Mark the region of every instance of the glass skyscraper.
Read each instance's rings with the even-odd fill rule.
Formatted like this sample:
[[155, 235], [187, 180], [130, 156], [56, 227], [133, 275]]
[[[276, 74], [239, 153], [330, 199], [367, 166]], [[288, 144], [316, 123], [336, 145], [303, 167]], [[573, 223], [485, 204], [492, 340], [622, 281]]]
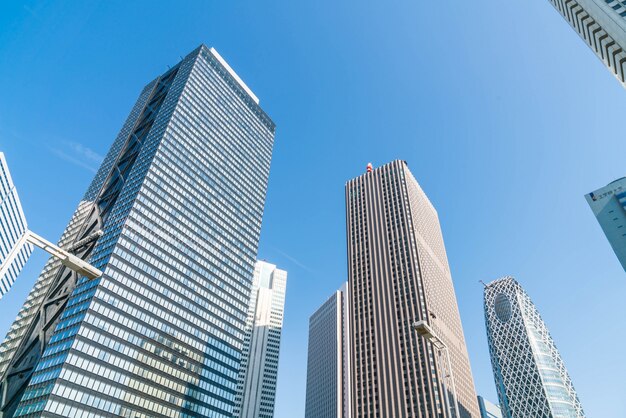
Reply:
[[549, 0], [552, 4], [623, 86], [626, 87], [626, 0]]
[[348, 284], [346, 283], [337, 291], [310, 317], [309, 324], [306, 394], [305, 418], [351, 418], [350, 373], [350, 342], [348, 308]]
[[287, 280], [287, 272], [278, 268], [274, 265], [263, 261], [258, 261], [255, 268], [246, 327], [236, 403], [234, 418], [272, 418], [274, 414], [275, 401], [278, 373], [280, 344], [284, 313], [285, 296]]
[[[349, 303], [352, 372], [351, 376], [352, 410], [354, 416], [371, 418], [450, 417], [458, 399], [458, 416], [479, 418], [479, 412], [472, 374], [454, 288], [437, 212], [404, 161], [397, 160], [374, 169], [369, 165], [366, 173], [347, 182], [345, 190], [347, 223]], [[417, 334], [413, 327], [414, 322], [425, 320], [449, 349], [451, 371], [439, 355], [443, 352]]]
[[213, 48], [200, 46], [167, 72], [146, 85], [59, 242], [104, 272], [101, 278], [93, 280], [79, 277], [52, 259], [46, 265], [0, 349], [2, 407], [3, 416], [130, 417], [232, 417], [251, 286], [267, 187], [275, 125], [260, 107], [258, 99]]
[[16, 189], [13, 183], [4, 154], [0, 151], [0, 265], [3, 265], [10, 258], [14, 259], [7, 265], [5, 274], [0, 273], [0, 298], [9, 291], [33, 250], [32, 245], [23, 242], [24, 233], [27, 229], [27, 224]]
[[584, 413], [564, 364], [546, 326], [528, 295], [513, 277], [504, 277], [487, 285], [484, 290], [484, 307], [488, 341], [496, 387], [503, 416], [507, 418], [584, 418]]
[[588, 194], [585, 197], [623, 268], [626, 272], [626, 176], [612, 182], [606, 186]]

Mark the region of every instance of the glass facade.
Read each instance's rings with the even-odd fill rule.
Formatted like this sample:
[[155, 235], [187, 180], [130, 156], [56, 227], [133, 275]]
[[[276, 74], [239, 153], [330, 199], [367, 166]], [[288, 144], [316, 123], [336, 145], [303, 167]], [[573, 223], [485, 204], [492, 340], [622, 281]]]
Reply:
[[588, 194], [585, 197], [594, 215], [597, 219], [603, 231], [618, 259], [626, 272], [626, 176], [612, 182], [606, 186]]
[[350, 384], [346, 380], [347, 365], [345, 362], [349, 353], [347, 348], [346, 321], [346, 310], [347, 287], [345, 284], [342, 289], [336, 292], [310, 317], [309, 325], [305, 418], [349, 418], [345, 405], [350, 400], [344, 389]]
[[97, 280], [78, 278], [17, 408], [14, 416], [232, 417], [251, 285], [265, 199], [275, 127], [254, 96], [214, 49], [200, 46], [169, 71], [146, 86], [81, 204], [96, 213], [94, 227], [104, 231], [89, 253], [89, 261], [105, 273]]
[[503, 416], [510, 418], [536, 417], [541, 418], [581, 418], [585, 416], [562, 359], [546, 327], [532, 301], [516, 280], [510, 277], [504, 277], [485, 286], [484, 304], [487, 333], [495, 381]]
[[[11, 263], [7, 268], [6, 273], [0, 276], [0, 298], [9, 291], [32, 252], [32, 247], [30, 244], [22, 245], [21, 240], [24, 233], [27, 229], [27, 225], [26, 221], [17, 192], [13, 183], [4, 154], [0, 151], [0, 266], [4, 265], [5, 261]], [[13, 259], [11, 262], [9, 258]]]

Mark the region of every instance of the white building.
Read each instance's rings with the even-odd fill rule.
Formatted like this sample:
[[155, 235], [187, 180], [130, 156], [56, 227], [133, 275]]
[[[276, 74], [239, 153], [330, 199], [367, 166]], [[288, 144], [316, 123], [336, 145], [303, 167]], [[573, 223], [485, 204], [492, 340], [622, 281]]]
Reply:
[[626, 1], [622, 0], [549, 0], [552, 4], [578, 34], [622, 85], [626, 88]]
[[257, 261], [255, 267], [246, 328], [239, 381], [235, 400], [236, 404], [234, 416], [242, 418], [272, 418], [274, 414], [280, 344], [284, 312], [287, 272], [279, 269], [275, 265], [262, 261]]
[[6, 274], [0, 278], [0, 299], [8, 292], [32, 252], [32, 246], [29, 244], [24, 245], [20, 241], [27, 229], [27, 224], [17, 192], [11, 178], [4, 154], [0, 151], [0, 266], [8, 258], [13, 251], [18, 251], [17, 255], [11, 264]]
[[538, 311], [528, 295], [513, 277], [504, 277], [487, 284], [484, 290], [484, 306], [488, 340], [494, 377], [502, 415], [507, 418], [551, 417], [558, 418], [585, 418], [582, 407], [562, 359], [550, 334]]
[[588, 203], [625, 271], [626, 269], [626, 176], [610, 183], [606, 186], [588, 194], [585, 196]]
[[503, 418], [500, 408], [496, 405], [480, 396], [478, 396], [479, 410], [480, 408], [481, 418]]

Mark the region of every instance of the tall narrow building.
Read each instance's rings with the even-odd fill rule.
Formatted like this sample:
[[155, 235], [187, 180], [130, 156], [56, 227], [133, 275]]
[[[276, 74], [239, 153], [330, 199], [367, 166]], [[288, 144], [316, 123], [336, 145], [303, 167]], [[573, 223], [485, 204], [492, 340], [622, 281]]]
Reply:
[[612, 182], [606, 186], [588, 194], [585, 197], [618, 259], [626, 272], [626, 176]]
[[447, 375], [445, 361], [440, 361], [436, 348], [417, 334], [411, 326], [415, 321], [426, 320], [449, 349], [454, 383], [445, 387], [456, 388], [460, 417], [479, 417], [478, 405], [463, 331], [437, 212], [403, 161], [394, 161], [374, 170], [368, 164], [368, 172], [346, 183], [347, 230], [352, 358], [352, 409], [355, 417], [391, 417], [398, 418], [421, 417], [446, 417], [457, 415], [446, 403], [455, 394], [443, 393], [444, 379]]
[[283, 321], [287, 276], [287, 272], [279, 269], [275, 265], [262, 261], [257, 261], [255, 268], [246, 327], [234, 416], [236, 418], [273, 418], [277, 384], [280, 344]]
[[[0, 298], [9, 291], [33, 250], [32, 245], [23, 242], [23, 238], [27, 228], [27, 223], [23, 212], [18, 194], [11, 177], [7, 163], [4, 154], [0, 151], [0, 265], [5, 273], [0, 273]], [[5, 266], [5, 262], [11, 263]]]
[[626, 1], [622, 0], [550, 0], [551, 3], [616, 78], [626, 88]]
[[59, 242], [104, 272], [101, 277], [93, 280], [78, 276], [53, 259], [48, 262], [0, 348], [1, 408], [4, 418], [15, 416], [107, 416], [138, 417], [171, 416], [232, 418], [251, 286], [267, 187], [275, 125], [261, 108], [256, 97], [215, 50], [200, 46], [144, 88]]
[[564, 364], [546, 326], [528, 295], [513, 277], [504, 277], [486, 285], [484, 292], [484, 307], [488, 341], [496, 387], [503, 416], [509, 418], [547, 417], [554, 418], [584, 418], [584, 413]]
[[351, 412], [350, 379], [350, 342], [348, 308], [348, 284], [346, 283], [337, 291], [310, 317], [309, 325], [306, 396], [305, 418], [350, 418], [354, 416]]

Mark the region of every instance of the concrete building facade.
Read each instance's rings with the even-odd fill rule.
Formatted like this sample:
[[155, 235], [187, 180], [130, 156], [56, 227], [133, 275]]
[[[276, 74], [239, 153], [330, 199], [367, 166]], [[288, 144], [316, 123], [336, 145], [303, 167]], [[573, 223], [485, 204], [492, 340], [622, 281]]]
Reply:
[[626, 1], [622, 0], [550, 0], [550, 2], [578, 34], [622, 85], [626, 88]]
[[463, 331], [437, 212], [403, 161], [397, 160], [375, 169], [368, 165], [368, 172], [346, 183], [346, 195], [349, 288], [350, 298], [352, 411], [355, 417], [393, 417], [397, 418], [420, 417], [449, 417], [453, 411], [445, 402], [453, 397], [443, 391], [443, 378], [447, 375], [445, 361], [441, 361], [432, 343], [424, 340], [411, 327], [415, 321], [426, 320], [449, 349], [454, 383], [458, 400], [460, 417], [479, 417], [479, 410]]

